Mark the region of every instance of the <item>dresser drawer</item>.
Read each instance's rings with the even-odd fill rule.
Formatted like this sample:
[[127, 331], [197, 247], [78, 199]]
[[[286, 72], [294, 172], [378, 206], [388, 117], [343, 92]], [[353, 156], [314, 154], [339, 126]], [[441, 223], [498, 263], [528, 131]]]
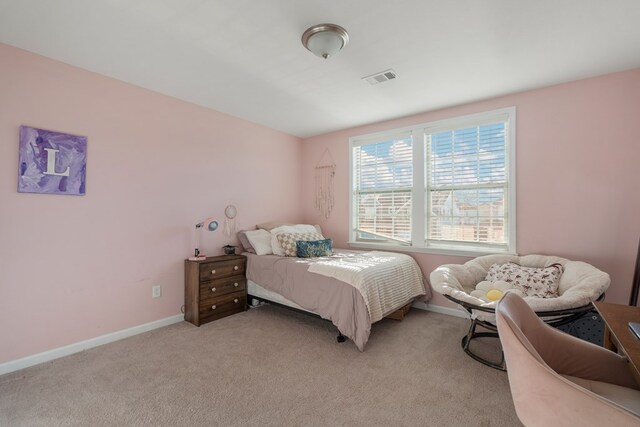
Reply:
[[199, 274], [201, 282], [235, 275], [244, 275], [246, 267], [246, 261], [245, 257], [240, 259], [234, 259], [227, 261], [222, 261], [200, 264], [199, 268], [200, 268]]
[[200, 308], [200, 318], [204, 321], [210, 320], [209, 317], [216, 317], [216, 318], [242, 311], [244, 311], [246, 306], [246, 294], [243, 290], [242, 292], [233, 293], [218, 297], [213, 300], [209, 300], [201, 301]]
[[228, 310], [219, 312], [215, 311], [208, 311], [200, 313], [199, 322], [200, 325], [220, 319], [234, 314], [243, 312], [245, 307], [234, 307]]
[[200, 283], [200, 298], [203, 302], [211, 299], [215, 299], [222, 295], [245, 290], [246, 288], [246, 278], [243, 276], [234, 276], [226, 278], [214, 280], [209, 282]]

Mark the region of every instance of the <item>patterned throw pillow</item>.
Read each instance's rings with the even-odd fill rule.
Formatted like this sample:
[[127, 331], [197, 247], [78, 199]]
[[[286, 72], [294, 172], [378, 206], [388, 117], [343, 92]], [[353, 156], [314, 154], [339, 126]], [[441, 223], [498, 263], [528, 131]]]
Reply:
[[277, 238], [284, 251], [284, 256], [295, 257], [297, 253], [297, 249], [296, 244], [297, 241], [308, 241], [323, 240], [324, 238], [321, 234], [317, 233], [277, 233]]
[[564, 268], [559, 264], [554, 264], [543, 268], [525, 267], [510, 262], [505, 264], [494, 264], [490, 267], [485, 280], [493, 282], [501, 280], [510, 283], [515, 288], [523, 292], [525, 296], [543, 298], [550, 298], [559, 297], [558, 290], [559, 281]]
[[297, 257], [304, 258], [319, 257], [331, 255], [333, 253], [332, 246], [332, 239], [323, 239], [325, 240], [307, 241], [296, 241], [296, 251]]

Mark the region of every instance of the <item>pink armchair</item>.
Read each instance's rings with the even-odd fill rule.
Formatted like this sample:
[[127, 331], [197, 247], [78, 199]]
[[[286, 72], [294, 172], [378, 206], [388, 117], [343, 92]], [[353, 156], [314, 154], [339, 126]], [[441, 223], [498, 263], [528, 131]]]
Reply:
[[640, 391], [629, 370], [624, 357], [598, 346], [568, 335], [544, 323], [520, 296], [507, 292], [498, 305], [496, 311], [497, 326], [504, 353], [512, 396], [518, 417], [527, 426], [640, 426]]

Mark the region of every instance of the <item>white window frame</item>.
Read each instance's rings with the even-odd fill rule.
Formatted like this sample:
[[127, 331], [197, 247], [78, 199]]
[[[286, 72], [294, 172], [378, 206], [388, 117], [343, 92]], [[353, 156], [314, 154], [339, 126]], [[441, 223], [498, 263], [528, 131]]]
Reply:
[[[477, 256], [482, 254], [497, 253], [516, 254], [516, 107], [508, 107], [500, 109], [415, 125], [349, 138], [349, 186], [350, 190], [349, 211], [349, 245], [354, 248], [373, 249], [384, 249], [411, 252], [467, 256]], [[427, 212], [429, 212], [426, 168], [427, 158], [425, 136], [441, 130], [456, 129], [490, 122], [497, 119], [507, 123], [506, 142], [507, 192], [508, 241], [504, 249], [491, 245], [468, 242], [439, 242], [426, 240]], [[407, 132], [413, 136], [413, 178], [411, 231], [412, 245], [406, 245], [389, 242], [366, 242], [356, 240], [355, 226], [356, 222], [353, 148], [360, 145], [385, 141]]]

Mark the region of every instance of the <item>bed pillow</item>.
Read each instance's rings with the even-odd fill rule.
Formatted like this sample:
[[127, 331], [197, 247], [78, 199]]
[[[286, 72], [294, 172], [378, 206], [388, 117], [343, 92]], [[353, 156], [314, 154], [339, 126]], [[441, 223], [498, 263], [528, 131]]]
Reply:
[[282, 233], [290, 233], [303, 232], [298, 230], [292, 225], [282, 225], [271, 230], [271, 240], [270, 242], [273, 254], [279, 256], [285, 256], [284, 250], [281, 245], [277, 238], [277, 234]]
[[311, 233], [316, 232], [316, 228], [314, 226], [306, 224], [300, 224], [296, 225], [284, 225], [271, 229], [271, 243], [272, 251], [275, 255], [282, 256], [286, 256], [284, 250], [282, 246], [277, 238], [277, 234], [284, 233]]
[[323, 239], [325, 240], [305, 241], [300, 240], [296, 241], [296, 253], [297, 257], [303, 258], [320, 257], [332, 255], [333, 251], [332, 246], [332, 239]]
[[305, 241], [324, 240], [324, 237], [320, 234], [316, 232], [312, 233], [280, 233], [276, 235], [277, 238], [284, 251], [284, 255], [289, 257], [293, 257], [297, 256], [297, 250], [296, 241]]
[[254, 230], [246, 231], [245, 234], [249, 242], [254, 249], [257, 255], [263, 255], [272, 254], [271, 243], [271, 234], [264, 230]]
[[251, 253], [256, 253], [255, 249], [253, 247], [248, 239], [246, 235], [246, 232], [251, 230], [242, 230], [237, 233], [237, 237], [245, 251]]
[[521, 291], [524, 295], [529, 297], [548, 298], [559, 297], [558, 288], [563, 269], [561, 264], [554, 264], [543, 268], [525, 267], [510, 262], [503, 264], [494, 264], [490, 267], [485, 280], [493, 282], [498, 281], [504, 281], [513, 285], [514, 288]]
[[[271, 222], [269, 223], [256, 224], [256, 228], [265, 230], [271, 232], [276, 228], [284, 226], [296, 227], [299, 226], [311, 226], [308, 224], [297, 224], [277, 222]], [[321, 226], [317, 224], [312, 226], [316, 230], [311, 230], [322, 234]]]

